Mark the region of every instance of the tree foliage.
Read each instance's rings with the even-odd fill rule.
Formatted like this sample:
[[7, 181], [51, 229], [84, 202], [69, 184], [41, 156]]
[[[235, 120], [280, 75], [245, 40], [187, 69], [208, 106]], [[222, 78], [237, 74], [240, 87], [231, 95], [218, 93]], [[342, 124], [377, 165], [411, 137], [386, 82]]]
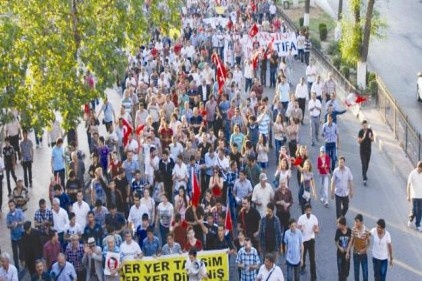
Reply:
[[[377, 0], [371, 0], [367, 3], [372, 6], [370, 7], [365, 6], [366, 1], [358, 0], [349, 0], [349, 9], [354, 18], [343, 17], [341, 22], [342, 34], [340, 41], [340, 48], [341, 56], [343, 61], [354, 65], [359, 61], [367, 61], [367, 51], [369, 47], [369, 42], [370, 36], [379, 36], [387, 26], [384, 20], [380, 16], [378, 12], [374, 9], [372, 9], [376, 1]], [[364, 36], [365, 29], [368, 29], [370, 35]], [[362, 17], [361, 13], [365, 15]]]
[[[133, 53], [140, 45], [148, 40], [152, 28], [158, 28], [165, 33], [173, 27], [179, 28], [180, 22], [179, 10], [180, 0], [153, 1], [149, 0], [97, 0], [93, 1], [83, 0], [2, 0], [0, 6], [0, 87], [5, 93], [0, 95], [0, 107], [4, 116], [7, 109], [15, 108], [21, 113], [23, 125], [28, 127], [43, 126], [53, 119], [55, 110], [62, 115], [64, 128], [74, 127], [81, 115], [81, 106], [96, 97], [103, 95], [105, 89], [111, 86], [115, 81], [116, 73], [122, 72], [127, 64], [126, 52]], [[83, 79], [87, 69], [94, 73], [96, 80], [96, 89], [90, 89]]]

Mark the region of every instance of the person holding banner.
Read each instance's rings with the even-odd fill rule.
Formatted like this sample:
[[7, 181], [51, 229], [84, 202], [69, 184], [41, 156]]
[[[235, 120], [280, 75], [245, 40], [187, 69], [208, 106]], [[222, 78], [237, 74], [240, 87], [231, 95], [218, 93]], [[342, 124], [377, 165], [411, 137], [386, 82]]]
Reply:
[[105, 261], [104, 272], [104, 280], [107, 281], [119, 281], [120, 279], [119, 271], [120, 261], [120, 249], [115, 243], [115, 238], [110, 235], [106, 237], [106, 239], [107, 245], [104, 247], [103, 252], [103, 257]]
[[200, 281], [208, 279], [206, 266], [205, 263], [197, 259], [197, 249], [193, 248], [189, 250], [189, 256], [186, 263], [185, 268], [190, 281]]

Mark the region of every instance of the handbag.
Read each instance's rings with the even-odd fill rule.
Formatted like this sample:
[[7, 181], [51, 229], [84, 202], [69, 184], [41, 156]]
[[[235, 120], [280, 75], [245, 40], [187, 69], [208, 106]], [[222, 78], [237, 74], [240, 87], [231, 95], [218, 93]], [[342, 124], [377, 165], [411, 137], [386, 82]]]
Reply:
[[307, 201], [309, 201], [311, 197], [311, 196], [310, 192], [306, 190], [305, 189], [302, 195], [302, 198], [306, 200]]

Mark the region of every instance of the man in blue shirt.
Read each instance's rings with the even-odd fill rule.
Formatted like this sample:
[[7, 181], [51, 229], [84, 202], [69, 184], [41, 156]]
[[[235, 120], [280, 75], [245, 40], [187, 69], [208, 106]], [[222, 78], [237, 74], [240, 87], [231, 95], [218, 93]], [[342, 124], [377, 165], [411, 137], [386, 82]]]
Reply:
[[63, 140], [62, 138], [58, 138], [56, 142], [56, 143], [52, 149], [52, 153], [51, 164], [53, 175], [55, 176], [59, 175], [60, 179], [60, 185], [64, 187], [65, 185], [65, 160], [66, 160], [63, 147]]
[[161, 244], [159, 238], [154, 235], [154, 231], [152, 227], [148, 227], [147, 232], [147, 236], [143, 241], [142, 247], [142, 251], [144, 254], [144, 256], [156, 256], [160, 254], [161, 250]]
[[17, 209], [14, 200], [9, 200], [8, 204], [9, 208], [9, 212], [7, 215], [7, 226], [10, 230], [10, 234], [13, 254], [14, 263], [19, 273], [19, 261], [22, 255], [20, 245], [22, 236], [24, 232], [23, 225], [25, 220], [23, 212], [21, 209]]
[[327, 122], [323, 124], [322, 131], [322, 136], [324, 137], [325, 143], [325, 147], [327, 155], [330, 157], [331, 163], [331, 170], [329, 171], [333, 171], [336, 167], [337, 153], [339, 138], [339, 132], [337, 124], [333, 122], [333, 117], [332, 115], [328, 115], [328, 117]]
[[297, 230], [297, 224], [294, 219], [290, 219], [289, 224], [289, 230], [286, 231], [284, 236], [285, 250], [285, 255], [287, 267], [287, 281], [299, 281], [300, 276], [299, 275], [300, 267], [303, 263], [303, 239], [301, 231]]

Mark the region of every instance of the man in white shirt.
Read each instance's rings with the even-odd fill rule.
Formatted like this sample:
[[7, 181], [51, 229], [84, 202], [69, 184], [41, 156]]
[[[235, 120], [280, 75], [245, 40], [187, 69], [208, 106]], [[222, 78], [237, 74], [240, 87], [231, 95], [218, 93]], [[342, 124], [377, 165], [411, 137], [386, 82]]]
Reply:
[[142, 205], [140, 203], [140, 195], [136, 192], [133, 197], [134, 205], [130, 208], [129, 215], [127, 220], [131, 227], [136, 230], [141, 223], [143, 214], [145, 214], [149, 215], [149, 211], [147, 207], [148, 206]]
[[316, 94], [317, 99], [321, 101], [319, 102], [322, 102], [322, 93], [323, 81], [322, 83], [320, 75], [317, 75], [316, 78], [316, 80], [312, 83], [311, 92], [315, 92]]
[[142, 258], [143, 254], [141, 249], [139, 245], [136, 241], [133, 240], [132, 233], [129, 229], [124, 232], [124, 240], [125, 240], [120, 246], [120, 251], [122, 262], [129, 261], [133, 261]]
[[266, 207], [269, 202], [273, 200], [274, 196], [274, 192], [272, 187], [267, 181], [267, 176], [265, 173], [261, 173], [259, 177], [260, 182], [254, 187], [252, 195], [252, 202], [254, 202], [256, 206], [257, 211], [260, 213], [262, 219], [266, 214]]
[[53, 229], [56, 230], [59, 236], [59, 239], [63, 247], [64, 243], [64, 236], [66, 228], [66, 225], [70, 224], [69, 223], [69, 218], [67, 213], [64, 209], [60, 207], [60, 199], [58, 198], [54, 198], [52, 202], [52, 206], [53, 220], [54, 224]]
[[315, 251], [315, 236], [319, 231], [319, 227], [318, 220], [315, 215], [312, 214], [312, 208], [308, 203], [305, 207], [305, 214], [301, 215], [298, 220], [297, 225], [298, 225], [298, 229], [302, 232], [304, 249], [303, 254], [303, 264], [301, 270], [303, 273], [305, 270], [306, 255], [309, 250], [310, 269], [311, 275], [311, 280], [316, 280], [317, 278], [316, 274]]
[[18, 272], [16, 267], [14, 265], [10, 264], [10, 255], [6, 252], [1, 254], [1, 259], [0, 276], [0, 280], [11, 281], [17, 281], [19, 280], [18, 276]]
[[320, 118], [322, 106], [320, 101], [316, 98], [316, 93], [312, 91], [311, 95], [311, 99], [309, 100], [308, 107], [310, 114], [310, 129], [312, 142], [311, 146], [312, 145], [313, 147], [318, 140], [320, 121]]
[[176, 159], [176, 163], [173, 169], [173, 175], [174, 188], [174, 192], [178, 193], [179, 188], [182, 186], [187, 187], [187, 181], [189, 177], [188, 172], [187, 166], [186, 165], [183, 161], [183, 155], [179, 154]]
[[416, 168], [409, 174], [407, 186], [407, 200], [410, 202], [412, 199], [412, 209], [411, 213], [409, 217], [408, 225], [409, 227], [413, 224], [413, 219], [415, 219], [415, 224], [418, 231], [422, 232], [422, 226], [420, 225], [421, 221], [422, 213], [422, 161], [419, 161]]
[[[299, 104], [299, 107], [302, 111], [302, 113], [305, 113], [306, 101], [308, 98], [308, 96], [309, 94], [307, 85], [305, 83], [305, 78], [303, 77], [301, 77], [299, 82], [296, 87], [295, 96]], [[303, 122], [304, 116], [303, 116], [301, 124], [303, 125]]]
[[283, 273], [281, 269], [278, 265], [275, 264], [275, 258], [274, 254], [270, 253], [266, 253], [264, 264], [260, 267], [256, 280], [263, 281], [285, 281]]
[[83, 229], [86, 226], [87, 222], [87, 215], [90, 210], [90, 209], [89, 205], [85, 202], [83, 200], [83, 194], [80, 190], [77, 194], [77, 200], [72, 206], [72, 212], [75, 214], [76, 218], [76, 223], [80, 225]]
[[313, 60], [311, 59], [308, 66], [307, 66], [306, 70], [306, 74], [308, 87], [308, 91], [310, 91], [313, 83], [316, 81], [317, 71], [315, 65], [313, 64]]

